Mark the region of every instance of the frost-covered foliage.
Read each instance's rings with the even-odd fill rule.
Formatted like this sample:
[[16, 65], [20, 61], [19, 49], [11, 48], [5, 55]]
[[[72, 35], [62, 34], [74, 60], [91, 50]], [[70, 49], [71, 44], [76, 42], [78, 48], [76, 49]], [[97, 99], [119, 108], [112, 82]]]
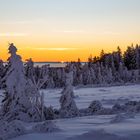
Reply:
[[9, 139], [15, 137], [22, 135], [27, 133], [27, 131], [22, 122], [18, 120], [13, 120], [15, 121], [12, 121], [9, 123], [5, 121], [1, 121], [0, 124], [0, 139], [3, 140]]
[[140, 101], [130, 101], [126, 102], [126, 103], [122, 105], [118, 104], [115, 104], [112, 108], [112, 112], [117, 113], [125, 112], [138, 113], [140, 112]]
[[115, 113], [113, 111], [112, 108], [107, 108], [103, 107], [102, 103], [100, 101], [96, 100], [94, 101], [92, 101], [89, 106], [88, 108], [84, 108], [79, 110], [81, 116], [96, 115], [110, 115]]
[[32, 131], [35, 132], [42, 133], [46, 133], [57, 132], [61, 130], [51, 121], [45, 121], [47, 122], [40, 123], [32, 127]]
[[8, 69], [6, 74], [4, 78], [5, 79], [6, 87], [5, 97], [2, 102], [2, 106], [0, 112], [0, 118], [9, 121], [15, 120], [30, 121], [38, 121], [42, 120], [44, 116], [43, 107], [43, 100], [42, 96], [40, 96], [38, 89], [33, 84], [30, 80], [25, 77], [23, 63], [20, 56], [16, 54], [17, 50], [17, 48], [12, 44], [10, 44], [9, 49], [10, 56], [8, 60]]
[[123, 107], [124, 107], [126, 111], [133, 112], [137, 113], [140, 112], [140, 101], [129, 101], [126, 103], [125, 104]]
[[121, 105], [117, 103], [112, 107], [113, 112], [117, 112], [115, 113], [120, 112], [126, 111], [125, 110], [125, 108]]
[[73, 72], [71, 71], [67, 73], [66, 76], [66, 82], [65, 87], [62, 92], [62, 96], [60, 98], [60, 107], [61, 105], [60, 112], [60, 116], [63, 117], [71, 117], [78, 116], [79, 112], [75, 102], [73, 98], [74, 97], [73, 86], [72, 87], [73, 79]]

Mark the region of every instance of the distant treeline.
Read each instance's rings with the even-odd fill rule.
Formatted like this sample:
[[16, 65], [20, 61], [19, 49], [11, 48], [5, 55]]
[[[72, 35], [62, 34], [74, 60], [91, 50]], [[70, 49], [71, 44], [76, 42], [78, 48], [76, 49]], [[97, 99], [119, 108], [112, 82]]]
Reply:
[[[27, 61], [24, 66], [26, 76], [32, 80], [36, 80], [37, 81], [41, 79], [46, 76], [48, 79], [46, 83], [44, 84], [43, 88], [54, 88], [63, 87], [65, 84], [65, 80], [66, 80], [65, 76], [67, 71], [73, 71], [73, 80], [74, 78], [73, 84], [74, 86], [83, 85], [113, 85], [117, 84], [134, 83], [139, 83], [140, 81], [140, 45], [135, 45], [135, 47], [132, 43], [132, 45], [127, 47], [127, 49], [123, 54], [120, 48], [118, 47], [116, 51], [114, 51], [111, 53], [105, 53], [102, 49], [100, 56], [96, 56], [94, 57], [90, 56], [87, 60], [89, 61], [83, 64], [80, 60], [79, 58], [77, 62], [73, 62], [67, 63], [66, 67], [56, 68], [52, 68], [47, 65], [43, 65], [42, 67], [34, 66], [34, 64], [32, 60], [31, 59], [27, 60]], [[4, 83], [2, 80], [2, 76], [3, 78], [5, 74], [7, 69], [7, 65], [4, 65], [2, 59], [0, 62], [0, 79], [1, 87], [4, 87]]]

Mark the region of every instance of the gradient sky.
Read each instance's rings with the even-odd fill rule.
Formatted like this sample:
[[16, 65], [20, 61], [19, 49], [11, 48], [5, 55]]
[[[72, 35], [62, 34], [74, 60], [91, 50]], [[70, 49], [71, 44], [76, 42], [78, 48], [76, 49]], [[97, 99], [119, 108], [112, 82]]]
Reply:
[[132, 43], [140, 43], [140, 0], [0, 0], [0, 58], [6, 61], [7, 57], [7, 50], [9, 42], [14, 42], [18, 49], [24, 60], [28, 58], [32, 57], [34, 61], [66, 61], [77, 60], [78, 57], [80, 57], [82, 61], [86, 61], [88, 56], [91, 54], [93, 55], [99, 55], [102, 48], [107, 52], [109, 52], [116, 49], [118, 45], [124, 50], [129, 45]]

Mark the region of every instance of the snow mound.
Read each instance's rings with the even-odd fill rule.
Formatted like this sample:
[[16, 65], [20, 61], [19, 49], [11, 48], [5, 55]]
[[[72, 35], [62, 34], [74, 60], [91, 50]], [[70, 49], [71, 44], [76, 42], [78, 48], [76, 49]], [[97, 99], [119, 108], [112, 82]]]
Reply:
[[27, 133], [26, 129], [21, 121], [17, 120], [15, 120], [9, 123], [5, 121], [1, 121], [0, 124], [0, 140], [4, 140], [19, 136]]
[[38, 124], [32, 127], [32, 131], [35, 132], [42, 133], [46, 133], [57, 132], [61, 130], [51, 121], [45, 121], [45, 122]]
[[128, 119], [134, 118], [136, 116], [132, 113], [127, 113], [123, 114], [118, 114], [114, 117], [112, 118], [110, 122], [113, 123], [117, 123], [122, 122]]

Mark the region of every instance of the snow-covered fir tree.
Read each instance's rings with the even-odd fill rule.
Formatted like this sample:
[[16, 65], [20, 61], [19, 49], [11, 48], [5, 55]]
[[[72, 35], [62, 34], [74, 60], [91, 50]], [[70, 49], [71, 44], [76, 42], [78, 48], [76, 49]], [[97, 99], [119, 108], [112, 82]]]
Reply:
[[74, 97], [73, 86], [72, 87], [73, 79], [73, 72], [71, 71], [69, 72], [67, 72], [66, 75], [66, 83], [64, 88], [62, 92], [62, 96], [60, 98], [60, 107], [61, 105], [60, 112], [60, 117], [73, 117], [78, 115], [79, 113], [78, 109], [75, 102], [73, 98]]
[[27, 77], [33, 81], [33, 77], [35, 76], [35, 72], [34, 63], [32, 59], [30, 58], [31, 59], [27, 59], [25, 65], [25, 73]]
[[36, 87], [32, 84], [31, 80], [29, 80], [25, 77], [23, 63], [20, 56], [16, 54], [17, 50], [13, 43], [9, 45], [9, 50], [10, 56], [8, 60], [8, 70], [4, 78], [5, 79], [6, 87], [6, 92], [4, 93], [5, 97], [2, 102], [2, 106], [0, 112], [0, 118], [5, 120], [8, 121], [16, 120], [29, 121], [39, 121], [43, 118], [42, 115], [42, 100], [38, 93], [39, 92]]
[[0, 60], [0, 88], [3, 88], [3, 84], [2, 80], [4, 75], [5, 69], [4, 65], [2, 60]]

